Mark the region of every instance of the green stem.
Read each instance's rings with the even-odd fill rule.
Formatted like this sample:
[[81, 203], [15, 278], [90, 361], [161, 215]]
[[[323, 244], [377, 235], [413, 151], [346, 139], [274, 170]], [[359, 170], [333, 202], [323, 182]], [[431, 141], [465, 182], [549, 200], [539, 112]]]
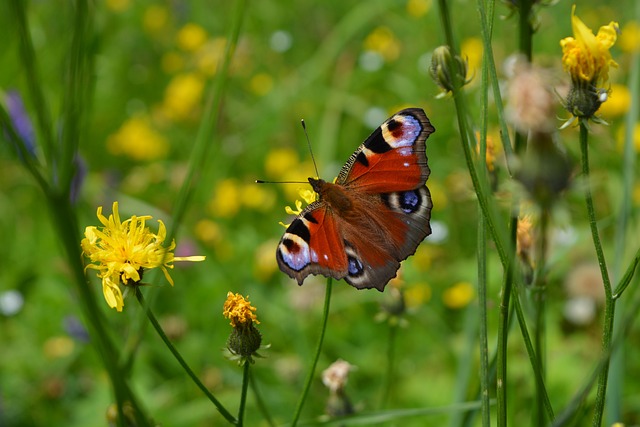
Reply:
[[250, 379], [250, 367], [251, 363], [245, 359], [243, 369], [243, 379], [239, 407], [237, 421], [237, 426], [242, 427], [244, 422], [244, 417], [246, 402], [247, 393]]
[[[25, 77], [32, 103], [35, 109], [36, 121], [42, 140], [41, 146], [47, 163], [51, 165], [53, 161], [54, 139], [52, 131], [53, 128], [50, 114], [44, 94], [39, 73], [39, 68], [36, 57], [27, 20], [25, 8], [27, 2], [23, 0], [12, 0], [11, 3], [13, 7], [14, 18], [18, 31], [19, 48], [21, 59], [23, 66], [21, 69]], [[53, 167], [49, 170], [53, 175]]]
[[[468, 137], [470, 131], [467, 122], [467, 112], [461, 78], [457, 73], [450, 73], [453, 81], [453, 87], [460, 88], [453, 91], [453, 97], [456, 108], [456, 114], [465, 158], [472, 182], [480, 204], [483, 214], [487, 220], [487, 223], [504, 269], [511, 263], [509, 244], [503, 230], [499, 225], [497, 209], [489, 190], [486, 174], [479, 175], [474, 160], [474, 155], [471, 151], [471, 142]], [[451, 21], [446, 0], [439, 0], [441, 19], [446, 36], [446, 40], [451, 52], [452, 57], [456, 54], [455, 43], [453, 37]], [[449, 69], [456, 69], [454, 64], [448, 64]]]
[[486, 223], [484, 216], [480, 215], [478, 227], [478, 285], [479, 310], [480, 324], [479, 334], [480, 344], [480, 396], [482, 404], [482, 427], [489, 427], [491, 422], [491, 408], [489, 387], [490, 381], [490, 375], [488, 343], [488, 332], [487, 293], [487, 262]]
[[532, 39], [533, 29], [531, 25], [532, 5], [532, 0], [519, 0], [518, 4], [519, 6], [519, 47], [520, 53], [524, 55], [529, 63], [532, 59]]
[[544, 386], [546, 366], [546, 354], [545, 341], [546, 331], [545, 318], [546, 296], [546, 264], [547, 242], [547, 234], [549, 215], [547, 208], [542, 207], [540, 222], [539, 244], [534, 282], [531, 290], [533, 298], [535, 312], [534, 323], [535, 327], [534, 332], [534, 344], [533, 349], [536, 359], [537, 367], [533, 369], [537, 371], [536, 380], [536, 404], [534, 415], [533, 425], [540, 425], [544, 424], [544, 396], [546, 393]]
[[[639, 106], [638, 97], [640, 93], [640, 54], [636, 49], [631, 57], [629, 74], [628, 78], [629, 90], [631, 94], [631, 104], [625, 120], [625, 131], [622, 172], [622, 193], [621, 204], [615, 234], [615, 256], [613, 266], [613, 276], [617, 281], [621, 274], [623, 261], [627, 244], [628, 223], [632, 215], [632, 199], [633, 183], [635, 174], [636, 158], [634, 146], [634, 133], [639, 113]], [[622, 418], [623, 391], [625, 378], [625, 343], [623, 342], [620, 348], [614, 349], [612, 354], [609, 378], [609, 390], [606, 402], [606, 424], [610, 425]], [[621, 326], [620, 322], [625, 312], [625, 303], [619, 301], [616, 305], [614, 335], [619, 335]], [[635, 16], [637, 20], [640, 16], [640, 2], [635, 2]], [[613, 298], [617, 299], [620, 293], [616, 287]], [[633, 269], [638, 264], [636, 260]]]
[[312, 362], [309, 368], [302, 393], [296, 407], [291, 425], [291, 427], [295, 427], [297, 424], [299, 419], [310, 388], [313, 381], [316, 368], [322, 348], [329, 315], [333, 279], [328, 277], [325, 292], [325, 299], [324, 303], [322, 324], [320, 333]]
[[602, 336], [602, 352], [607, 358], [601, 371], [598, 378], [598, 384], [592, 425], [595, 427], [600, 427], [602, 423], [606, 395], [609, 366], [608, 359], [610, 356], [612, 336], [615, 312], [615, 301], [613, 297], [612, 289], [602, 246], [597, 225], [595, 211], [589, 179], [588, 134], [587, 124], [585, 119], [580, 119], [580, 142], [582, 157], [582, 170], [585, 182], [585, 198], [592, 237], [604, 286], [605, 298], [605, 308], [603, 329]]
[[226, 409], [213, 395], [199, 379], [167, 337], [157, 320], [146, 303], [139, 286], [135, 286], [135, 294], [138, 300], [146, 314], [150, 322], [166, 346], [187, 374], [198, 387], [216, 407], [223, 417], [232, 424], [236, 424], [237, 420]]
[[553, 420], [555, 416], [546, 390], [543, 372], [543, 367], [539, 363], [539, 358], [533, 346], [532, 341], [527, 328], [524, 313], [520, 301], [518, 293], [516, 291], [513, 298], [516, 315], [518, 320], [522, 335], [535, 378], [536, 384], [536, 391], [537, 399], [539, 399], [540, 410], [541, 414], [536, 415], [538, 420], [534, 420], [533, 425], [544, 425], [544, 410], [549, 420]]

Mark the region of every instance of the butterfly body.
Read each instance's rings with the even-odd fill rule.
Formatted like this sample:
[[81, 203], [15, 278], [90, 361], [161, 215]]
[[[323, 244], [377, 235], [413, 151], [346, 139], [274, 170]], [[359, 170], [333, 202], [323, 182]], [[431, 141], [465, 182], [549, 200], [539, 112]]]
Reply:
[[430, 172], [427, 163], [425, 140], [434, 130], [422, 109], [413, 108], [400, 111], [386, 121], [367, 138], [348, 160], [333, 184], [320, 179], [308, 178], [319, 199], [308, 205], [288, 227], [277, 248], [276, 257], [281, 270], [300, 283], [310, 274], [320, 274], [337, 279], [344, 279], [357, 289], [374, 288], [382, 291], [390, 279], [395, 277], [401, 261], [414, 253], [418, 245], [431, 231], [429, 223], [432, 204], [429, 192], [425, 184]]

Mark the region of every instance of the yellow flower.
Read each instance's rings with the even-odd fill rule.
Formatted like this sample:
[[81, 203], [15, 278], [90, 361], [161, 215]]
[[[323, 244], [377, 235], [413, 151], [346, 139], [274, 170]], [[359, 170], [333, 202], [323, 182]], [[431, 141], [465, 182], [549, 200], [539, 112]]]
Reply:
[[249, 296], [245, 299], [241, 294], [235, 294], [231, 292], [228, 292], [226, 300], [223, 307], [223, 316], [230, 320], [230, 325], [235, 328], [243, 324], [253, 323], [257, 324], [261, 323], [257, 319], [255, 312], [257, 309], [251, 305], [251, 304], [248, 300]]
[[[298, 192], [300, 196], [308, 205], [317, 200], [317, 193], [311, 190], [307, 189], [303, 189]], [[289, 215], [299, 215], [303, 212], [302, 201], [297, 199], [295, 202], [295, 210], [289, 206], [285, 206], [285, 212]], [[279, 224], [286, 228], [291, 224], [285, 224], [281, 222]]]
[[218, 217], [232, 217], [236, 215], [240, 207], [238, 201], [241, 196], [241, 191], [238, 183], [235, 179], [229, 178], [219, 182], [216, 186], [215, 192], [213, 198], [208, 204], [209, 211], [214, 215]]
[[203, 92], [205, 83], [203, 78], [199, 75], [195, 73], [184, 73], [174, 77], [166, 88], [162, 107], [163, 111], [168, 118], [174, 120], [184, 120], [192, 117], [199, 107]]
[[617, 67], [617, 63], [612, 59], [609, 50], [616, 41], [619, 30], [618, 23], [612, 21], [607, 25], [601, 27], [596, 36], [575, 14], [576, 5], [572, 9], [572, 15], [571, 20], [574, 37], [567, 37], [560, 41], [563, 52], [562, 62], [564, 68], [571, 76], [574, 81], [582, 81], [600, 87], [608, 80], [609, 66]]
[[85, 230], [85, 237], [81, 243], [83, 252], [92, 262], [84, 267], [98, 270], [98, 275], [102, 280], [104, 297], [110, 307], [122, 311], [124, 303], [122, 291], [120, 285], [131, 285], [139, 282], [142, 278], [143, 269], [161, 268], [168, 282], [173, 286], [174, 283], [167, 269], [173, 267], [172, 262], [177, 261], [203, 261], [205, 256], [175, 257], [173, 253], [175, 246], [175, 240], [167, 247], [162, 246], [166, 237], [166, 227], [162, 221], [158, 219], [159, 227], [157, 234], [151, 233], [145, 222], [153, 217], [149, 216], [133, 216], [122, 223], [118, 211], [118, 202], [113, 202], [112, 213], [107, 219], [102, 213], [102, 205], [97, 210], [97, 216], [103, 227], [88, 226]]
[[269, 177], [280, 179], [292, 170], [300, 162], [297, 153], [293, 150], [289, 148], [279, 148], [268, 151], [265, 163], [265, 171]]
[[483, 52], [484, 47], [481, 39], [477, 37], [471, 37], [462, 41], [460, 49], [461, 54], [460, 55], [467, 63], [467, 68], [468, 72], [471, 76], [469, 80], [473, 79], [482, 64]]
[[387, 61], [395, 61], [399, 56], [401, 47], [400, 43], [392, 31], [387, 26], [380, 26], [371, 32], [364, 41], [365, 50], [377, 52]]
[[619, 45], [621, 50], [625, 52], [637, 52], [640, 48], [640, 26], [636, 21], [631, 21], [624, 26], [621, 32], [620, 36]]
[[249, 88], [254, 94], [259, 96], [263, 96], [269, 93], [272, 89], [274, 84], [273, 79], [269, 74], [265, 73], [258, 73], [251, 78], [249, 84]]
[[459, 282], [444, 291], [442, 298], [446, 307], [453, 309], [459, 309], [468, 305], [472, 300], [474, 296], [474, 290], [472, 284], [468, 282]]
[[631, 103], [631, 94], [627, 86], [620, 84], [612, 84], [608, 92], [608, 96], [606, 102], [603, 103], [599, 110], [599, 114], [606, 118], [612, 118], [621, 116], [628, 111]]
[[431, 8], [432, 4], [432, 0], [408, 0], [406, 7], [408, 13], [415, 18], [419, 18], [423, 16], [428, 13]]
[[158, 5], [152, 5], [145, 10], [143, 17], [143, 26], [146, 32], [152, 34], [158, 34], [162, 32], [167, 26], [169, 16], [169, 12], [166, 7]]
[[154, 160], [165, 157], [169, 150], [169, 145], [164, 136], [155, 130], [150, 124], [148, 118], [141, 116], [129, 118], [113, 135], [108, 137], [107, 142], [107, 147], [112, 154], [118, 155], [122, 154], [139, 161]]
[[192, 52], [196, 51], [204, 45], [207, 39], [207, 33], [200, 25], [189, 23], [180, 29], [177, 35], [177, 43], [180, 48], [185, 51]]

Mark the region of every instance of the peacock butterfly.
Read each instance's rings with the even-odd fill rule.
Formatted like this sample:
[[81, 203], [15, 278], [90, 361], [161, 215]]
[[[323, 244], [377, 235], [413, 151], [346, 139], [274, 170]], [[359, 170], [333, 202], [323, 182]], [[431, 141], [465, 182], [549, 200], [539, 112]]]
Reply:
[[414, 253], [422, 240], [431, 233], [430, 222], [432, 203], [429, 191], [425, 184], [430, 174], [426, 153], [426, 140], [435, 130], [421, 108], [409, 108], [394, 114], [372, 133], [351, 156], [343, 167], [333, 184], [320, 179], [307, 178], [319, 199], [308, 205], [290, 224], [277, 247], [276, 256], [280, 269], [301, 284], [308, 275], [317, 274], [340, 279], [359, 289], [375, 288], [381, 291], [396, 274], [401, 262]]

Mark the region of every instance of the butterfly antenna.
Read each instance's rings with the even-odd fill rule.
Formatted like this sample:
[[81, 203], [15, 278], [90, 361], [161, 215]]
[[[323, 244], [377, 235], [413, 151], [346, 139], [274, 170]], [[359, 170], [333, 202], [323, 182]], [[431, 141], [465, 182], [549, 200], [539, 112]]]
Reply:
[[314, 167], [316, 173], [316, 177], [320, 178], [319, 177], [319, 174], [317, 166], [313, 152], [309, 137], [307, 132], [306, 125], [304, 119], [301, 119], [301, 125], [304, 131], [308, 146], [310, 154]]

